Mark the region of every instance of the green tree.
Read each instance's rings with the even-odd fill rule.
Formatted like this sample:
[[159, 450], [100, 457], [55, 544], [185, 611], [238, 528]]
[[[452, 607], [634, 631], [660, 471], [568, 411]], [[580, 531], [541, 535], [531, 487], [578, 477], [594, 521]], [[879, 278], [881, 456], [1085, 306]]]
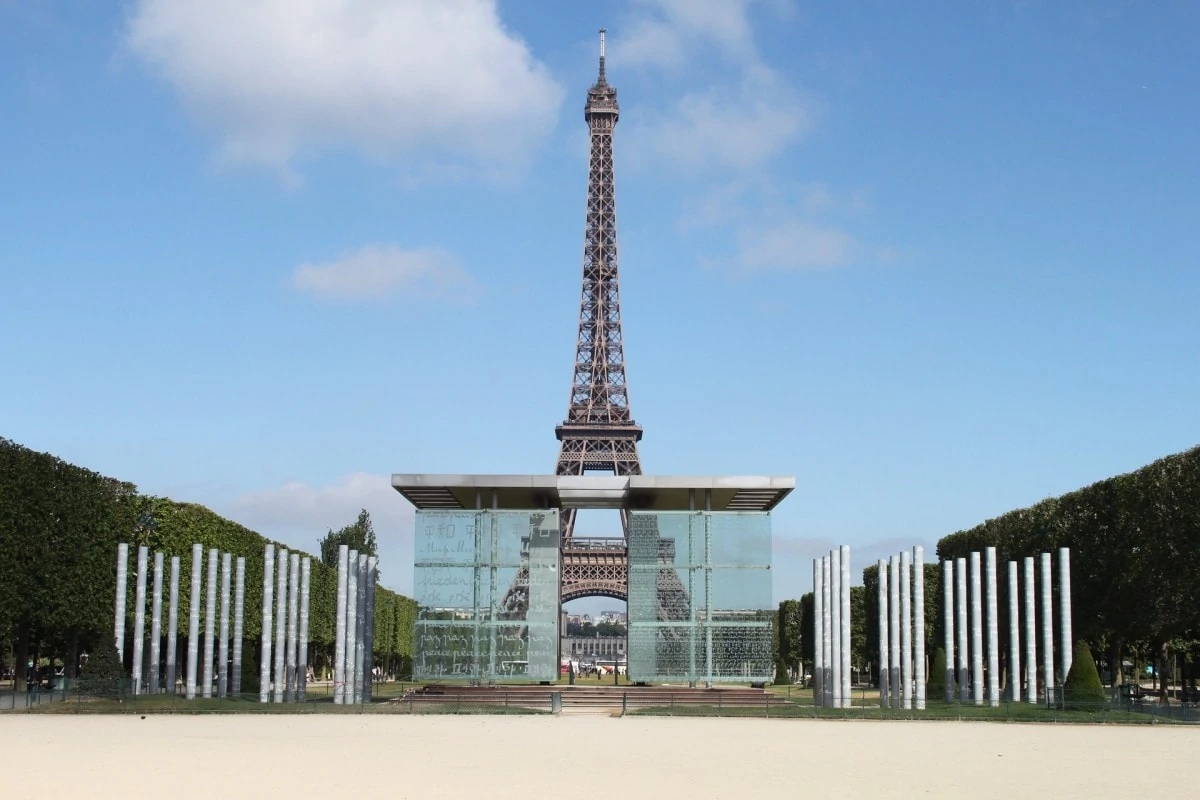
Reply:
[[97, 697], [119, 697], [124, 674], [115, 645], [113, 634], [109, 632], [100, 637], [99, 641], [89, 656], [81, 674], [79, 682], [79, 692], [85, 695]]
[[1088, 644], [1081, 639], [1076, 645], [1072, 664], [1064, 684], [1064, 697], [1066, 706], [1086, 709], [1095, 707], [1106, 702], [1107, 698]]
[[943, 647], [938, 647], [935, 652], [933, 662], [927, 682], [927, 698], [936, 701], [941, 700], [945, 697], [946, 685], [946, 653]]
[[797, 679], [802, 675], [803, 645], [802, 603], [798, 600], [785, 600], [780, 603], [778, 611], [779, 659], [788, 674], [794, 674]]
[[347, 545], [349, 549], [372, 556], [378, 556], [375, 532], [368, 512], [362, 508], [355, 522], [336, 531], [330, 529], [324, 537], [319, 540], [321, 560], [326, 566], [336, 569], [338, 565], [338, 551], [340, 545]]

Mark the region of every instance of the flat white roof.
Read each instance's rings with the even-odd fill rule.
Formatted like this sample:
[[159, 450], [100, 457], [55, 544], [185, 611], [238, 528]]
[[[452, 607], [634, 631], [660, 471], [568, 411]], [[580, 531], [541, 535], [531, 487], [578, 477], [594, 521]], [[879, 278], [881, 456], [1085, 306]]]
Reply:
[[418, 509], [443, 509], [618, 508], [645, 510], [704, 510], [707, 493], [713, 511], [770, 511], [795, 488], [795, 477], [739, 476], [637, 476], [472, 475], [393, 474], [392, 486]]

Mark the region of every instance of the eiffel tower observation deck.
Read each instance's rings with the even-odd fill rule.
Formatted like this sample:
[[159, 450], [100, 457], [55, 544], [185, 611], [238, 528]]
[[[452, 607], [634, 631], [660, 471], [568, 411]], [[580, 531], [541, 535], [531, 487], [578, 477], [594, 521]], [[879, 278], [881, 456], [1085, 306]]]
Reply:
[[[392, 486], [417, 508], [414, 542], [415, 594], [420, 608], [416, 625], [414, 675], [418, 680], [523, 681], [547, 682], [558, 678], [561, 604], [580, 597], [603, 596], [628, 601], [628, 676], [635, 681], [763, 681], [772, 678], [770, 513], [796, 485], [791, 477], [665, 477], [643, 475], [638, 446], [644, 432], [630, 411], [620, 304], [613, 139], [619, 112], [616, 89], [606, 79], [605, 31], [601, 31], [598, 74], [583, 108], [591, 142], [579, 319], [567, 415], [554, 431], [560, 444], [554, 475], [393, 475]], [[621, 513], [621, 535], [608, 538], [575, 537], [576, 511], [583, 509], [615, 509]]]

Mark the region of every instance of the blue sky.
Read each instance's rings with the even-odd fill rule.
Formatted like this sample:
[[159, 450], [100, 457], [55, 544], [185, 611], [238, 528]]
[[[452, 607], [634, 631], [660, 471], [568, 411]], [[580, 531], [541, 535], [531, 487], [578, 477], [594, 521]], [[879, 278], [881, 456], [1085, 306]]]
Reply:
[[776, 598], [808, 590], [811, 559], [840, 542], [853, 546], [855, 565], [940, 536], [1200, 443], [1196, 244], [1200, 8], [1189, 2], [812, 3], [786, 0], [624, 0], [597, 3], [265, 0], [0, 0], [0, 434], [167, 496], [203, 503], [259, 530], [305, 548], [367, 506], [380, 532], [385, 584], [411, 589], [411, 509], [387, 487], [390, 472], [551, 472], [557, 450], [552, 428], [565, 414], [577, 318], [586, 166], [585, 91], [595, 77], [596, 28], [610, 29], [609, 72], [623, 108], [616, 141], [623, 308], [632, 411], [644, 428], [643, 467], [652, 474], [794, 474], [798, 488], [776, 513]]

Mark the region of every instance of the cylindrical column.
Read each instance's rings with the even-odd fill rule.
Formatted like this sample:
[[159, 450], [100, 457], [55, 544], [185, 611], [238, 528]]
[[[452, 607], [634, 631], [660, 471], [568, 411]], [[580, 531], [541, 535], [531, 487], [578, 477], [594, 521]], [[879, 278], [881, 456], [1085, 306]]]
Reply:
[[305, 702], [306, 696], [308, 653], [308, 643], [310, 596], [310, 585], [311, 563], [309, 558], [305, 557], [301, 563], [300, 602], [298, 657], [298, 683], [297, 698], [299, 702]]
[[891, 708], [899, 708], [901, 703], [902, 684], [901, 669], [900, 594], [901, 574], [899, 557], [892, 555], [889, 560], [890, 579], [889, 584], [889, 633], [890, 677], [889, 696]]
[[842, 699], [841, 614], [842, 610], [841, 599], [841, 580], [840, 551], [836, 549], [829, 553], [831, 584], [831, 634], [832, 648], [831, 671], [831, 705], [836, 708], [841, 708], [843, 704]]
[[833, 647], [832, 608], [833, 600], [832, 596], [831, 569], [830, 558], [827, 556], [822, 558], [823, 643], [823, 671], [822, 678], [823, 698], [822, 703], [826, 706], [831, 706], [833, 697], [832, 674]]
[[344, 686], [345, 682], [345, 658], [348, 575], [348, 545], [338, 545], [337, 589], [335, 619], [334, 694], [334, 704], [342, 704], [345, 700]]
[[285, 699], [289, 702], [293, 702], [296, 698], [298, 651], [298, 638], [299, 582], [300, 556], [293, 552], [290, 556], [289, 577], [287, 644], [285, 684]]
[[1020, 702], [1021, 698], [1019, 602], [1020, 593], [1019, 589], [1018, 562], [1011, 559], [1008, 563], [1008, 590], [1010, 633], [1010, 647], [1008, 671], [1008, 697], [1011, 702]]
[[824, 660], [823, 648], [824, 644], [823, 629], [823, 617], [824, 613], [822, 584], [823, 578], [822, 559], [813, 559], [813, 620], [814, 628], [813, 632], [814, 654], [812, 676], [812, 681], [814, 705], [818, 706], [822, 705], [823, 684], [822, 675]]
[[970, 555], [971, 607], [971, 662], [972, 700], [975, 705], [982, 705], [984, 696], [983, 669], [983, 640], [981, 554], [973, 551]]
[[852, 708], [852, 699], [851, 688], [852, 684], [851, 663], [851, 628], [850, 591], [851, 587], [850, 566], [850, 547], [846, 545], [840, 545], [840, 562], [841, 576], [840, 580], [841, 598], [841, 608], [840, 621], [841, 625], [840, 644], [841, 668], [840, 667], [842, 707], [847, 708]]
[[172, 556], [171, 562], [167, 643], [166, 660], [166, 687], [168, 692], [172, 694], [176, 693], [177, 670], [176, 666], [177, 656], [178, 615], [179, 595], [179, 582], [181, 566], [181, 560], [179, 556]]
[[959, 697], [961, 704], [970, 701], [969, 661], [967, 602], [967, 559], [959, 557], [955, 561], [956, 583], [956, 627], [958, 643], [957, 648], [957, 660]]
[[186, 696], [189, 700], [195, 698], [198, 681], [197, 673], [199, 660], [201, 591], [201, 578], [203, 567], [203, 548], [201, 544], [194, 543], [192, 553], [189, 617], [188, 658], [186, 682]]
[[229, 682], [229, 648], [232, 557], [231, 553], [222, 553], [221, 558], [219, 638], [218, 651], [218, 696], [224, 698], [228, 696]]
[[945, 700], [948, 704], [953, 702], [955, 694], [955, 659], [954, 598], [954, 565], [953, 560], [947, 559], [942, 562], [943, 571], [942, 584], [943, 594], [942, 603], [944, 634], [943, 644], [945, 656]]
[[133, 694], [137, 695], [142, 694], [144, 673], [145, 608], [148, 566], [148, 546], [139, 546], [137, 552], [137, 568], [135, 588], [135, 609], [132, 664]]
[[157, 551], [154, 555], [153, 568], [152, 606], [150, 648], [149, 693], [154, 694], [159, 693], [160, 689], [162, 603], [164, 560], [163, 553]]
[[208, 554], [204, 635], [204, 664], [201, 672], [203, 683], [201, 693], [203, 698], [211, 698], [213, 689], [214, 641], [216, 632], [215, 627], [217, 608], [218, 550], [211, 547]]
[[274, 682], [272, 699], [274, 703], [283, 703], [286, 684], [285, 672], [286, 660], [287, 597], [288, 589], [288, 549], [280, 548], [277, 553], [275, 614], [276, 618], [274, 652]]
[[989, 706], [998, 707], [1000, 702], [999, 677], [999, 640], [997, 554], [995, 547], [986, 547], [985, 552], [987, 620], [987, 690]]
[[275, 557], [273, 544], [266, 544], [264, 548], [262, 617], [259, 703], [270, 703], [270, 681], [272, 657], [273, 629], [273, 607], [274, 569]]
[[1073, 654], [1074, 644], [1072, 640], [1070, 559], [1069, 548], [1062, 547], [1058, 549], [1059, 561], [1059, 576], [1060, 626], [1061, 632], [1060, 643], [1062, 670], [1061, 677], [1064, 684], [1073, 662]]
[[358, 560], [357, 606], [356, 624], [354, 684], [354, 700], [356, 704], [363, 702], [362, 681], [365, 658], [366, 600], [367, 566], [367, 557], [366, 553], [359, 553]]
[[1042, 625], [1042, 653], [1046, 702], [1050, 704], [1054, 704], [1055, 692], [1053, 622], [1052, 575], [1051, 554], [1047, 552], [1040, 554]]
[[888, 650], [888, 565], [887, 560], [881, 559], [876, 568], [878, 572], [878, 600], [880, 604], [878, 611], [878, 625], [880, 625], [880, 709], [888, 709], [888, 665], [889, 661]]
[[1036, 615], [1035, 592], [1034, 561], [1033, 557], [1025, 557], [1023, 560], [1024, 576], [1025, 624], [1025, 644], [1026, 698], [1028, 703], [1034, 704], [1038, 702], [1036, 646]]
[[114, 639], [119, 659], [124, 664], [124, 648], [126, 613], [128, 554], [129, 547], [127, 543], [118, 543], [116, 591], [114, 613]]
[[879, 677], [880, 707], [885, 708], [889, 706], [889, 673], [888, 588], [888, 571], [886, 559], [880, 559], [877, 564], [878, 584], [878, 630], [879, 648], [878, 669]]
[[375, 589], [377, 570], [377, 557], [371, 555], [367, 560], [366, 621], [364, 628], [365, 635], [364, 658], [364, 687], [363, 694], [364, 702], [371, 702], [373, 689], [374, 663], [373, 653], [374, 635]]
[[911, 557], [909, 551], [900, 551], [900, 605], [901, 627], [901, 697], [902, 707], [907, 710], [912, 708], [912, 628], [911, 583], [912, 570]]
[[351, 704], [355, 703], [354, 692], [355, 656], [355, 638], [357, 630], [357, 568], [358, 554], [357, 550], [350, 550], [348, 554], [347, 571], [346, 636], [344, 674], [344, 703]]
[[926, 669], [924, 579], [923, 547], [918, 545], [913, 547], [913, 647], [915, 706], [918, 710], [926, 709]]
[[231, 680], [230, 693], [236, 697], [240, 696], [241, 690], [243, 642], [244, 632], [245, 567], [246, 563], [245, 557], [238, 556], [235, 563], [234, 596], [233, 629]]

